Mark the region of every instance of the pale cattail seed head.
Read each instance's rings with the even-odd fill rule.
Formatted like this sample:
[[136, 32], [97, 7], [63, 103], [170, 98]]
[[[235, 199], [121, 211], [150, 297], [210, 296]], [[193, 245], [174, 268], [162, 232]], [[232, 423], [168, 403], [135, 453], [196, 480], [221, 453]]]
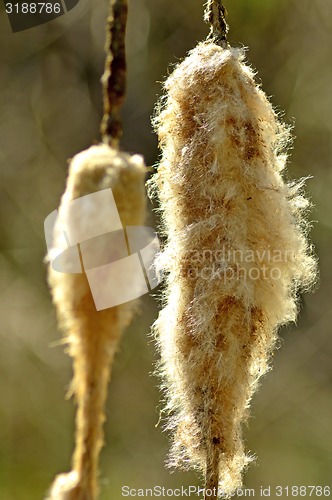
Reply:
[[162, 157], [157, 173], [151, 183], [159, 197], [164, 231], [169, 239], [159, 261], [167, 274], [165, 305], [154, 327], [161, 354], [160, 372], [164, 380], [170, 416], [166, 427], [172, 432], [173, 442], [169, 461], [171, 465], [199, 469], [208, 476], [210, 469], [218, 468], [220, 488], [228, 495], [241, 485], [243, 469], [250, 460], [243, 447], [242, 425], [247, 419], [250, 400], [260, 377], [269, 369], [269, 360], [279, 326], [296, 318], [298, 289], [308, 289], [315, 276], [315, 262], [306, 239], [307, 227], [303, 214], [308, 204], [301, 192], [302, 183], [286, 184], [283, 175], [286, 159], [285, 147], [290, 141], [290, 131], [282, 124], [265, 95], [255, 82], [253, 72], [244, 62], [243, 49], [223, 48], [213, 43], [204, 42], [198, 45], [165, 81], [166, 95], [156, 118], [156, 126], [162, 151]]
[[[49, 266], [49, 281], [60, 324], [65, 334], [69, 354], [73, 357], [74, 367], [74, 376], [71, 389], [77, 401], [78, 407], [76, 422], [76, 446], [73, 458], [73, 472], [56, 478], [49, 498], [55, 500], [92, 500], [96, 498], [97, 492], [98, 458], [103, 442], [102, 425], [105, 419], [104, 410], [111, 364], [124, 328], [128, 325], [137, 307], [137, 301], [132, 301], [106, 309], [97, 311], [85, 273], [71, 274], [58, 272]], [[146, 215], [146, 198], [144, 184], [146, 169], [142, 158], [137, 155], [132, 156], [118, 151], [106, 145], [93, 146], [74, 157], [70, 164], [67, 186], [59, 210], [59, 218], [64, 224], [70, 212], [69, 207], [73, 200], [111, 188], [123, 227], [144, 224]], [[109, 206], [97, 206], [87, 197], [80, 208], [79, 216], [75, 223], [75, 230], [87, 231], [93, 227], [97, 235], [102, 233], [97, 229], [105, 227], [105, 220], [109, 215]], [[61, 248], [63, 235], [56, 224], [55, 229], [55, 248]], [[115, 290], [121, 283], [113, 283]]]
[[66, 474], [61, 474], [57, 476], [52, 485], [49, 495], [46, 500], [88, 500], [88, 498], [80, 491], [79, 486], [78, 476], [77, 472], [73, 471]]

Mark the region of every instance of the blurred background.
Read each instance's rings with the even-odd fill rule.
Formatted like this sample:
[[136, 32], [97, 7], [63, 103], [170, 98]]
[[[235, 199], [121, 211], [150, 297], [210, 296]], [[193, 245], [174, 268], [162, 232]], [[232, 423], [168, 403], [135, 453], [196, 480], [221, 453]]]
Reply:
[[[72, 374], [70, 360], [57, 342], [60, 338], [46, 281], [44, 223], [46, 216], [58, 206], [67, 174], [67, 159], [98, 140], [102, 106], [100, 80], [104, 63], [104, 26], [107, 9], [106, 0], [83, 1], [66, 16], [42, 26], [13, 34], [1, 3], [0, 17], [0, 332], [0, 500], [40, 500], [57, 473], [69, 470], [74, 428], [74, 403], [64, 399]], [[225, 0], [230, 28], [229, 39], [233, 45], [249, 46], [248, 59], [257, 70], [264, 89], [278, 109], [285, 111], [285, 120], [294, 125], [295, 142], [289, 172], [295, 178], [312, 176], [306, 187], [314, 206], [312, 213], [312, 236], [320, 262], [320, 283], [316, 293], [303, 297], [298, 325], [282, 329], [280, 346], [274, 358], [274, 369], [266, 377], [252, 404], [252, 416], [245, 432], [248, 449], [258, 458], [245, 477], [245, 488], [258, 488], [262, 486], [331, 485], [332, 457], [332, 306], [332, 217], [332, 91], [332, 2], [325, 0]], [[158, 424], [161, 398], [157, 379], [151, 374], [157, 355], [149, 331], [159, 309], [158, 290], [154, 296], [146, 296], [142, 302], [142, 312], [126, 333], [114, 367], [107, 408], [106, 443], [101, 460], [102, 500], [120, 499], [122, 484], [134, 488], [199, 484], [199, 478], [189, 473], [171, 473], [163, 466], [169, 443]], [[143, 154], [148, 165], [156, 164], [158, 158], [157, 141], [150, 124], [150, 118], [165, 75], [209, 30], [202, 20], [203, 6], [199, 0], [129, 0], [130, 8], [128, 31], [128, 95], [124, 111], [123, 149]], [[152, 214], [150, 224], [157, 223]]]

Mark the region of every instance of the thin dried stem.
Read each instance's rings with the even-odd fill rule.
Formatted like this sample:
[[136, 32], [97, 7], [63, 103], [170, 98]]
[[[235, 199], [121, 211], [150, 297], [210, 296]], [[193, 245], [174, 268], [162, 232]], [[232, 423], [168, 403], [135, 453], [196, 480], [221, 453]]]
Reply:
[[104, 114], [101, 126], [101, 134], [104, 142], [118, 149], [120, 139], [122, 135], [122, 123], [120, 115], [121, 108], [124, 101], [126, 90], [126, 61], [125, 40], [128, 6], [128, 0], [111, 0], [111, 10], [107, 22], [106, 57], [105, 70], [102, 79], [104, 95]]
[[217, 446], [213, 446], [212, 450], [209, 450], [209, 454], [207, 462], [206, 476], [205, 481], [205, 500], [218, 500], [219, 475], [219, 465], [220, 451]]
[[214, 40], [214, 42], [224, 47], [228, 46], [227, 45], [227, 38], [228, 26], [226, 22], [227, 11], [220, 0], [208, 0], [205, 11], [204, 16], [204, 20], [211, 25], [210, 33], [208, 38]]

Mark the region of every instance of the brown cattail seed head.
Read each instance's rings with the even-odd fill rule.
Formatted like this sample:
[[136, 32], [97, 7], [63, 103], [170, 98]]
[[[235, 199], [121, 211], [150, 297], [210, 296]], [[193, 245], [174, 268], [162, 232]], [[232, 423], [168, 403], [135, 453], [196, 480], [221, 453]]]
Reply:
[[[135, 300], [102, 310], [97, 311], [87, 278], [85, 273], [71, 274], [58, 272], [49, 266], [49, 281], [60, 324], [65, 334], [69, 353], [74, 359], [74, 375], [72, 386], [78, 405], [76, 424], [76, 447], [73, 459], [73, 472], [66, 476], [62, 475], [57, 478], [50, 495], [51, 499], [73, 498], [79, 500], [89, 500], [97, 498], [97, 486], [98, 458], [103, 439], [102, 426], [105, 419], [104, 409], [110, 372], [110, 366], [123, 330], [129, 323], [138, 304]], [[65, 222], [71, 201], [107, 189], [111, 189], [123, 227], [140, 225], [144, 224], [146, 215], [146, 199], [144, 181], [146, 170], [142, 158], [137, 155], [133, 156], [117, 151], [106, 145], [98, 145], [90, 148], [74, 157], [70, 165], [67, 187], [62, 199], [58, 218]], [[95, 206], [88, 197], [83, 203], [78, 218], [75, 222], [75, 230], [89, 231], [93, 226], [99, 235], [98, 227], [104, 227], [109, 211], [109, 206]], [[55, 248], [61, 246], [60, 240], [63, 236], [55, 225]], [[115, 290], [121, 283], [113, 283]]]
[[242, 484], [241, 472], [250, 459], [244, 451], [241, 428], [248, 415], [248, 406], [259, 379], [268, 369], [269, 357], [275, 344], [277, 327], [297, 317], [297, 291], [311, 285], [315, 275], [315, 263], [306, 239], [307, 226], [302, 216], [307, 203], [300, 191], [302, 183], [285, 183], [282, 172], [286, 162], [285, 147], [290, 139], [289, 131], [279, 120], [266, 96], [255, 82], [253, 72], [244, 62], [244, 51], [205, 42], [198, 45], [165, 82], [166, 98], [155, 120], [162, 152], [162, 160], [151, 185], [159, 194], [164, 228], [168, 241], [159, 259], [168, 276], [164, 308], [154, 326], [161, 353], [160, 370], [164, 380], [168, 402], [167, 409], [171, 416], [166, 427], [174, 434], [169, 465], [200, 469], [208, 477], [212, 477], [217, 466], [221, 489], [228, 495]]

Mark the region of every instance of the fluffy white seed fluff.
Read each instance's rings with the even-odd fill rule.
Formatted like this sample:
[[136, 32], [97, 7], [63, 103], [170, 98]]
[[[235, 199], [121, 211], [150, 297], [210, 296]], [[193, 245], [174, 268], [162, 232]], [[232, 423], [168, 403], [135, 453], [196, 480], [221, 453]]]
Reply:
[[301, 192], [302, 182], [286, 183], [283, 172], [286, 162], [285, 147], [290, 141], [289, 129], [281, 123], [266, 96], [255, 82], [253, 71], [244, 63], [244, 50], [231, 48], [224, 49], [210, 41], [198, 45], [168, 78], [165, 85], [166, 93], [156, 119], [156, 126], [162, 151], [160, 165], [150, 186], [158, 193], [167, 245], [160, 257], [160, 266], [166, 271], [167, 281], [164, 306], [154, 327], [161, 354], [160, 368], [168, 403], [166, 409], [168, 413], [167, 429], [172, 433], [172, 446], [169, 462], [172, 466], [197, 469], [208, 476], [220, 478], [219, 486], [227, 496], [242, 484], [242, 470], [250, 460], [243, 446], [242, 425], [247, 420], [250, 401], [259, 379], [268, 370], [270, 355], [275, 344], [278, 327], [297, 318], [298, 290], [308, 288], [315, 276], [315, 262], [306, 238], [307, 227], [303, 214], [308, 204]]
[[[97, 310], [87, 278], [85, 273], [73, 274], [58, 272], [49, 266], [49, 282], [60, 325], [64, 332], [68, 346], [68, 352], [73, 359], [74, 367], [74, 376], [71, 390], [75, 397], [78, 405], [76, 421], [76, 443], [71, 473], [57, 477], [51, 489], [49, 500], [94, 500], [97, 496], [98, 458], [103, 442], [102, 426], [105, 419], [104, 410], [111, 365], [124, 329], [130, 322], [137, 307], [137, 301], [133, 300], [119, 305], [101, 310]], [[146, 215], [146, 199], [144, 183], [146, 169], [142, 158], [137, 155], [131, 156], [102, 144], [90, 148], [74, 157], [70, 165], [66, 190], [63, 196], [59, 210], [59, 219], [66, 223], [71, 201], [107, 189], [111, 189], [123, 227], [144, 224]], [[96, 207], [88, 197], [81, 208], [73, 228], [84, 233], [94, 228], [97, 234], [102, 234], [105, 221], [110, 214], [109, 206], [101, 204]], [[55, 225], [55, 251], [63, 248], [63, 235]], [[122, 283], [112, 283], [115, 292]]]

